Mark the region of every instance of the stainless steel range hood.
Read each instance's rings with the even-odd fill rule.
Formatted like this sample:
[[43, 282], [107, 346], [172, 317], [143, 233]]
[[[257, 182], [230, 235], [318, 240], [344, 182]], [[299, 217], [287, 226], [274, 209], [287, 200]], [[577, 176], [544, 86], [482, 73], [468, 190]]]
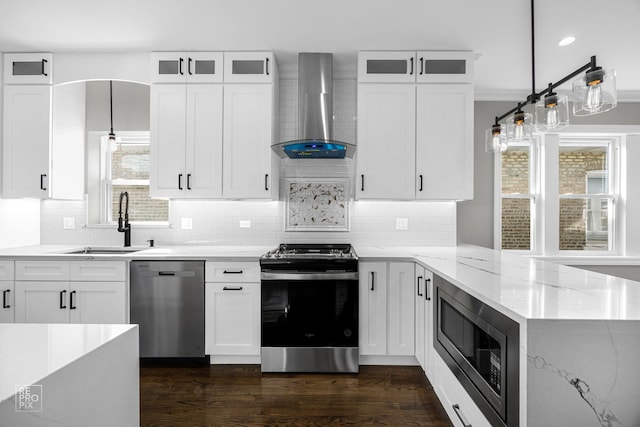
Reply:
[[337, 159], [354, 156], [355, 145], [346, 142], [334, 141], [332, 137], [333, 111], [333, 55], [329, 53], [299, 53], [298, 60], [298, 139], [272, 145], [273, 149], [283, 158], [287, 157], [296, 159], [307, 158]]

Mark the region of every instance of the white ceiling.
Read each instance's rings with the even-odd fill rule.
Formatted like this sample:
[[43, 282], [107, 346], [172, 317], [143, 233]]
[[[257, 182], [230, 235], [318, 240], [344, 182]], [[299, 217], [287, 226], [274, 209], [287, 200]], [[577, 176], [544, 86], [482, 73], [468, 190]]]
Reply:
[[[0, 0], [0, 51], [99, 52], [169, 50], [274, 50], [280, 65], [294, 65], [300, 51], [332, 52], [337, 66], [355, 65], [357, 50], [473, 50], [478, 56], [475, 65], [476, 96], [481, 99], [513, 99], [514, 95], [524, 98], [531, 90], [530, 1], [523, 0], [192, 0]], [[596, 55], [600, 66], [616, 69], [621, 100], [640, 100], [640, 0], [536, 0], [536, 91], [544, 89], [549, 82], [556, 81], [588, 62], [592, 54]], [[578, 41], [567, 47], [559, 47], [556, 42], [568, 35], [575, 35]]]

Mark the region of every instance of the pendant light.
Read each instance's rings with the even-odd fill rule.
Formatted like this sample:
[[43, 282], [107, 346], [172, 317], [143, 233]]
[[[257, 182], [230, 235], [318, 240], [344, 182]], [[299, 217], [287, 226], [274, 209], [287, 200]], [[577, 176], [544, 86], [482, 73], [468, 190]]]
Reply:
[[507, 147], [506, 134], [506, 129], [505, 125], [499, 124], [496, 117], [496, 122], [491, 128], [486, 130], [485, 141], [485, 152], [502, 152], [506, 151]]
[[592, 56], [589, 62], [555, 83], [549, 83], [548, 88], [540, 92], [535, 92], [535, 43], [534, 20], [534, 0], [531, 0], [531, 35], [532, 91], [525, 101], [517, 104], [517, 106], [496, 118], [495, 124], [485, 132], [485, 148], [487, 152], [501, 152], [505, 150], [499, 140], [502, 134], [497, 132], [497, 127], [501, 121], [506, 119], [506, 134], [505, 139], [507, 147], [510, 142], [530, 142], [532, 138], [533, 119], [531, 114], [523, 112], [521, 108], [529, 104], [535, 104], [535, 128], [539, 131], [546, 131], [560, 129], [569, 125], [568, 100], [567, 96], [561, 96], [554, 92], [557, 87], [584, 73], [584, 75], [573, 82], [573, 115], [578, 116], [592, 115], [608, 111], [617, 106], [617, 97], [615, 81], [615, 70], [604, 70], [596, 64], [596, 57]]
[[109, 85], [110, 93], [110, 131], [108, 135], [108, 139], [111, 146], [114, 147], [116, 142], [116, 136], [113, 129], [113, 97], [112, 86], [112, 82], [111, 80], [109, 81], [110, 87]]
[[557, 130], [565, 127], [569, 125], [569, 114], [568, 97], [559, 95], [552, 91], [552, 83], [549, 83], [548, 93], [539, 101], [535, 104], [535, 128], [539, 131]]

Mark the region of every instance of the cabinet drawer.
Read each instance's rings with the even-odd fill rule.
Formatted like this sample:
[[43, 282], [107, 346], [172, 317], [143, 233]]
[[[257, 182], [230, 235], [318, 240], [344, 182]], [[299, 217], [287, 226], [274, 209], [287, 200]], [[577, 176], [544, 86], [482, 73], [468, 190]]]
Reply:
[[14, 280], [14, 262], [12, 261], [0, 261], [0, 281], [4, 281], [9, 280], [9, 281]]
[[22, 280], [41, 281], [45, 280], [58, 281], [69, 280], [69, 262], [61, 261], [16, 261], [15, 266], [15, 280]]
[[450, 419], [455, 427], [464, 427], [468, 425], [475, 427], [491, 427], [491, 425], [464, 389], [455, 376], [437, 353], [434, 357], [435, 383], [435, 389], [438, 396]]
[[126, 281], [126, 267], [125, 262], [113, 261], [72, 261], [70, 264], [70, 281]]
[[208, 282], [260, 282], [260, 267], [258, 262], [206, 262], [205, 267], [205, 280]]

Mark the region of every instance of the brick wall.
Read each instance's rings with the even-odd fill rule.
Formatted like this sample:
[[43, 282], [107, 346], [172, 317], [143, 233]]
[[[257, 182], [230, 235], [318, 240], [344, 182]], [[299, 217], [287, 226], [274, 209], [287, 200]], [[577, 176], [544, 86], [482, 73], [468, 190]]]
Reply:
[[[531, 250], [530, 221], [530, 199], [502, 199], [502, 249], [510, 249]], [[530, 192], [529, 187], [529, 151], [509, 150], [502, 154], [502, 194], [527, 194]]]

